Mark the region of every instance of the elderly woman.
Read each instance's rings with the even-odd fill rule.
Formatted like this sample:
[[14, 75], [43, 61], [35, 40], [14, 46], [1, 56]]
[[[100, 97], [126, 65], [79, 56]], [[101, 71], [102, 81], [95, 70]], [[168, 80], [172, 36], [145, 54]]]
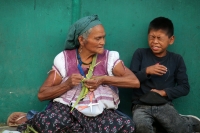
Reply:
[[39, 90], [38, 97], [41, 101], [45, 100], [54, 99], [51, 109], [36, 114], [33, 118], [17, 128], [18, 131], [24, 131], [27, 129], [27, 125], [38, 132], [75, 132], [86, 133], [113, 132], [128, 133], [134, 131], [134, 125], [131, 119], [123, 115], [119, 114], [116, 110], [120, 101], [119, 99], [117, 87], [134, 88], [139, 88], [139, 81], [129, 69], [125, 67], [123, 63], [119, 58], [118, 52], [114, 51], [109, 51], [104, 49], [105, 41], [105, 31], [97, 15], [93, 15], [82, 18], [73, 24], [69, 31], [66, 42], [66, 49], [57, 55], [54, 60], [54, 64], [46, 80]]

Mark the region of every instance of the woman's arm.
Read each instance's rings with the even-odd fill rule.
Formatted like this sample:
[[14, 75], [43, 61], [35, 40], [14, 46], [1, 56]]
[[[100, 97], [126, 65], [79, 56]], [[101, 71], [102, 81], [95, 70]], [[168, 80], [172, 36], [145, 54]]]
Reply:
[[140, 87], [140, 83], [136, 76], [126, 67], [124, 65], [122, 61], [119, 62], [119, 63], [115, 65], [112, 71], [112, 72], [114, 76], [106, 76], [108, 75], [100, 76], [96, 76], [92, 77], [92, 79], [85, 80], [85, 84], [87, 88], [91, 91], [94, 91], [99, 85], [103, 84], [108, 85], [112, 85], [117, 87], [134, 88], [138, 88]]
[[107, 76], [103, 77], [103, 84], [107, 84], [119, 87], [134, 88], [138, 88], [140, 87], [140, 83], [136, 76], [125, 66], [124, 65], [122, 61], [121, 60], [118, 64], [117, 63], [113, 69], [113, 72], [114, 76]]
[[53, 99], [63, 94], [67, 91], [69, 90], [80, 83], [82, 79], [82, 76], [79, 74], [71, 74], [73, 75], [69, 77], [65, 82], [61, 83], [62, 81], [62, 79], [60, 75], [56, 73], [56, 71], [55, 70], [50, 72], [47, 78], [43, 84], [40, 88], [39, 92], [38, 93], [38, 97], [40, 101]]

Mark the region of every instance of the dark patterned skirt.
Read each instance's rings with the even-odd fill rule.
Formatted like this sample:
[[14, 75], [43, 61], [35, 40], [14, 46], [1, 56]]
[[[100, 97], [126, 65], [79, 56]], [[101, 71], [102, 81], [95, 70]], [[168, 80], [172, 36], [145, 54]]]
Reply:
[[133, 133], [134, 131], [134, 125], [133, 121], [129, 117], [118, 112], [114, 110], [104, 110], [103, 113], [95, 117], [89, 117], [84, 115], [77, 110], [75, 108], [72, 113], [70, 113], [71, 109], [71, 107], [65, 105], [57, 102], [55, 102], [50, 109], [47, 110], [42, 112], [37, 113], [33, 118], [29, 120], [24, 124], [21, 125], [17, 127], [17, 130], [21, 132], [26, 130], [27, 126], [27, 125], [31, 127], [35, 130], [40, 133]]

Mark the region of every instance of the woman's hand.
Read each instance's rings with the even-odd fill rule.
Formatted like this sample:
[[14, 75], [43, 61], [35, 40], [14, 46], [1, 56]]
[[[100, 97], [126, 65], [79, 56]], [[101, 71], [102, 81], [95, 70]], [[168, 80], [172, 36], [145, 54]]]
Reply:
[[67, 80], [62, 83], [61, 84], [62, 80], [62, 77], [57, 73], [55, 72], [57, 71], [51, 71], [48, 76], [44, 83], [43, 84], [40, 88], [39, 93], [38, 91], [38, 96], [39, 100], [43, 101], [44, 100], [48, 100], [53, 99], [60, 96], [77, 85], [82, 81], [83, 77], [79, 74], [72, 74]]
[[64, 83], [70, 86], [70, 88], [74, 88], [73, 87], [80, 84], [84, 77], [80, 74], [72, 74]]
[[160, 65], [158, 62], [157, 64], [150, 66], [146, 68], [146, 74], [154, 75], [158, 75], [163, 76], [161, 75], [166, 74], [167, 70], [167, 69], [164, 65]]
[[97, 89], [99, 86], [100, 85], [103, 83], [103, 79], [106, 75], [102, 76], [93, 76], [91, 79], [87, 79], [84, 81], [85, 85], [89, 90], [89, 91], [93, 91]]

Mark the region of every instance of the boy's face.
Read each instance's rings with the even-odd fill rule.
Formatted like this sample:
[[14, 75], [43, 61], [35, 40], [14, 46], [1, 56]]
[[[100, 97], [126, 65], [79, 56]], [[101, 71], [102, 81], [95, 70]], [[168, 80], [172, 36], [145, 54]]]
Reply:
[[148, 35], [148, 42], [149, 46], [154, 54], [156, 55], [154, 56], [161, 57], [165, 56], [167, 51], [166, 51], [168, 46], [172, 44], [173, 44], [174, 40], [174, 36], [170, 37], [168, 37], [168, 34], [167, 36], [166, 31], [159, 29], [161, 30], [152, 30], [154, 29], [150, 30], [149, 34]]

